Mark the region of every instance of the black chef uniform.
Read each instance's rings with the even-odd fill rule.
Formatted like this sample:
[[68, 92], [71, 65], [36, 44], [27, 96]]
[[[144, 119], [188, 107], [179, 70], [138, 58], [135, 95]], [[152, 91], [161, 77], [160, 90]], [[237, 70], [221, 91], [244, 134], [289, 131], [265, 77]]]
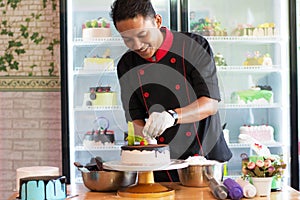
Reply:
[[[203, 96], [209, 97], [220, 101], [220, 96], [215, 64], [214, 65], [213, 54], [209, 44], [206, 39], [201, 36], [189, 33], [172, 32], [164, 27], [160, 30], [165, 32], [164, 42], [153, 57], [149, 59], [144, 59], [132, 51], [126, 52], [121, 58], [117, 67], [118, 76], [121, 87], [121, 97], [127, 121], [139, 119], [146, 120], [153, 111], [160, 112], [166, 110], [178, 108], [186, 106]], [[157, 138], [158, 143], [170, 144], [171, 159], [187, 159], [189, 156], [200, 155], [204, 156], [208, 159], [222, 161], [227, 161], [233, 156], [224, 139], [220, 122], [219, 114], [217, 113], [198, 122], [187, 124], [179, 124], [165, 130], [164, 133]], [[170, 171], [154, 172], [155, 181], [178, 181], [178, 177], [176, 170]], [[165, 179], [161, 175], [166, 175]]]

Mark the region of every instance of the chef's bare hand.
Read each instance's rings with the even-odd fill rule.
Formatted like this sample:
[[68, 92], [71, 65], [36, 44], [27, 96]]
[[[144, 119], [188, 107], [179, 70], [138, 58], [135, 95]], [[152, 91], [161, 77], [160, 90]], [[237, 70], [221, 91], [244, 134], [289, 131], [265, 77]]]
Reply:
[[146, 123], [143, 129], [143, 135], [146, 137], [154, 138], [160, 135], [168, 128], [173, 126], [175, 121], [175, 120], [168, 112], [164, 111], [160, 113], [158, 112], [154, 112], [150, 114], [149, 118]]

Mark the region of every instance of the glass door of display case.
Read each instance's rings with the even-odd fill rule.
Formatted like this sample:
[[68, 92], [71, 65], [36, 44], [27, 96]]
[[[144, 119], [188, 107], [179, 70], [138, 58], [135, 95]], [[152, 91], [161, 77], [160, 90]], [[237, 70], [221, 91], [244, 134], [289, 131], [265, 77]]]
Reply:
[[[247, 1], [231, 0], [227, 1], [213, 0], [207, 1], [191, 0], [187, 1], [183, 0], [181, 2], [182, 13], [181, 26], [182, 30], [191, 32], [204, 36], [211, 45], [214, 53], [222, 101], [219, 104], [219, 110], [222, 122], [229, 133], [229, 146], [233, 153], [233, 157], [227, 164], [228, 172], [227, 176], [235, 178], [241, 175], [242, 160], [241, 155], [250, 155], [254, 154], [250, 143], [242, 139], [241, 132], [241, 128], [249, 130], [258, 130], [252, 133], [252, 137], [267, 146], [273, 154], [283, 155], [286, 161], [289, 161], [290, 155], [290, 120], [289, 69], [290, 65], [289, 60], [289, 17], [288, 2], [279, 0]], [[240, 96], [244, 94], [249, 95], [255, 92], [257, 99], [245, 100]], [[268, 93], [271, 97], [269, 100], [262, 96], [262, 92]], [[288, 170], [285, 181], [289, 181]]]

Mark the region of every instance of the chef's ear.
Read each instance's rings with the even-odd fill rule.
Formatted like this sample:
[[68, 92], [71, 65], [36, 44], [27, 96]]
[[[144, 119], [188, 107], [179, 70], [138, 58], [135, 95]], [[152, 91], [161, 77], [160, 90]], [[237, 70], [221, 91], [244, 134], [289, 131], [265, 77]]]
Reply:
[[162, 16], [158, 14], [156, 14], [155, 17], [155, 22], [158, 28], [161, 28], [162, 24]]

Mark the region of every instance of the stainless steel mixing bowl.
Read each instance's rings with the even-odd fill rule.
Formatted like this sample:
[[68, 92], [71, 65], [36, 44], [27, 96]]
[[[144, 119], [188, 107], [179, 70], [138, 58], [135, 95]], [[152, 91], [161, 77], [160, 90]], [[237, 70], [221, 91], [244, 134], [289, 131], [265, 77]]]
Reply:
[[189, 165], [188, 167], [176, 170], [178, 171], [179, 179], [182, 185], [186, 186], [197, 187], [204, 187], [208, 186], [208, 180], [207, 176], [210, 177], [214, 177], [217, 181], [221, 182], [223, 178], [223, 163], [217, 163], [213, 165]]
[[83, 180], [85, 186], [92, 191], [115, 191], [122, 187], [126, 187], [135, 184], [137, 180], [137, 173], [135, 172], [131, 172], [111, 171], [92, 171], [88, 172], [81, 172]]

